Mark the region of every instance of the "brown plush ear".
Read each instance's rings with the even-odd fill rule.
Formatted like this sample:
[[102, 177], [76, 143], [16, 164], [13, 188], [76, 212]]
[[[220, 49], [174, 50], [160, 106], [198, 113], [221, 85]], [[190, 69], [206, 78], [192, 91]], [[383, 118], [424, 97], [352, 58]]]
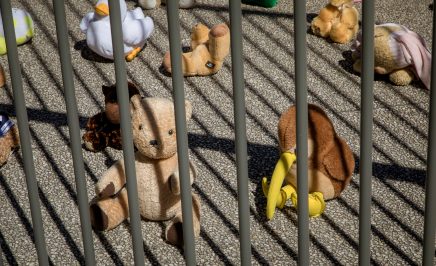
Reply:
[[190, 119], [192, 115], [192, 105], [190, 101], [189, 100], [185, 100], [185, 107], [186, 119], [187, 121], [190, 120]]
[[130, 99], [131, 106], [130, 111], [131, 109], [131, 115], [133, 115], [135, 111], [141, 108], [142, 103], [142, 99], [140, 95], [139, 94], [132, 96]]
[[354, 171], [355, 163], [354, 157], [351, 150], [344, 140], [336, 136], [334, 140], [335, 144], [326, 155], [323, 160], [323, 164], [331, 177], [337, 180], [349, 182], [349, 179]]
[[292, 149], [296, 149], [296, 107], [292, 105], [289, 109], [282, 114], [279, 120], [278, 127], [278, 138], [281, 152]]

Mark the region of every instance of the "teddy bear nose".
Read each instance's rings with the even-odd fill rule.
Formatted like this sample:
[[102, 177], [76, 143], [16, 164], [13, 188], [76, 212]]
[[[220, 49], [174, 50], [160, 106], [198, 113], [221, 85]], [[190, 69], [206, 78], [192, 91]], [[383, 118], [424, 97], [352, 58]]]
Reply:
[[148, 143], [153, 146], [157, 146], [158, 145], [158, 141], [156, 140], [152, 140]]

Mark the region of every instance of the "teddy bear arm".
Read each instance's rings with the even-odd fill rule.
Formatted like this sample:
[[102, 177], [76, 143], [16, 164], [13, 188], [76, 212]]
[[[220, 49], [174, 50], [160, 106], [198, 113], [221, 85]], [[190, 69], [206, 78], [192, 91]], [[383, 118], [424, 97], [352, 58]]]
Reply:
[[96, 195], [100, 198], [104, 198], [112, 196], [122, 189], [125, 184], [126, 180], [125, 174], [124, 163], [122, 159], [110, 167], [103, 175], [96, 185], [95, 189]]
[[408, 69], [398, 69], [400, 70], [396, 70], [389, 74], [389, 77], [390, 81], [396, 85], [403, 86], [405, 86], [409, 84], [413, 81], [414, 77], [414, 74]]
[[[176, 170], [170, 177], [170, 189], [174, 195], [180, 195], [180, 178], [178, 170]], [[197, 176], [197, 170], [195, 166], [192, 161], [189, 161], [190, 172], [189, 173], [190, 177], [190, 181], [191, 187]]]
[[358, 14], [357, 10], [353, 7], [351, 8], [347, 8], [343, 10], [340, 20], [340, 22], [345, 24], [351, 29], [353, 29], [358, 23]]

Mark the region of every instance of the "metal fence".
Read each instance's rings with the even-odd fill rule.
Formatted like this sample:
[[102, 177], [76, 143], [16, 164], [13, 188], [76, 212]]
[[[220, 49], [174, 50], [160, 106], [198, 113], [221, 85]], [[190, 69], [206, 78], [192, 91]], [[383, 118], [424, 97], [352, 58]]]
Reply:
[[[361, 79], [361, 91], [360, 188], [359, 235], [359, 265], [369, 265], [371, 257], [371, 207], [373, 87], [374, 74], [373, 49], [374, 1], [363, 1], [363, 69]], [[230, 0], [229, 4], [231, 33], [231, 45], [235, 124], [236, 153], [238, 185], [240, 249], [241, 265], [251, 265], [250, 221], [249, 216], [247, 150], [242, 47], [241, 0]], [[77, 106], [75, 97], [71, 57], [69, 53], [68, 34], [65, 16], [65, 4], [63, 0], [53, 0], [59, 51], [61, 61], [64, 91], [76, 183], [86, 265], [95, 265], [95, 258], [88, 206]], [[16, 43], [10, 1], [2, 0], [0, 6], [4, 27], [16, 114], [18, 123], [35, 240], [39, 264], [46, 265], [50, 264], [46, 248], [32, 152], [30, 141], [29, 128]], [[135, 264], [144, 266], [144, 255], [137, 196], [132, 134], [130, 124], [129, 104], [125, 63], [123, 52], [119, 1], [109, 0], [118, 101], [121, 106], [121, 125], [123, 141], [123, 151], [126, 167], [127, 185]], [[188, 144], [185, 115], [183, 77], [181, 69], [181, 55], [178, 4], [177, 0], [168, 0], [167, 13], [170, 37], [170, 51], [172, 55], [171, 59], [177, 135], [183, 213], [192, 213], [192, 206], [188, 167]], [[308, 120], [306, 70], [306, 1], [294, 0], [295, 29], [295, 76], [297, 115], [298, 177], [298, 194], [308, 194], [307, 169], [307, 134]], [[436, 160], [436, 140], [436, 111], [434, 97], [436, 86], [431, 82], [426, 189], [424, 236], [422, 265], [433, 265], [436, 216], [436, 198], [434, 192], [436, 188], [436, 167], [431, 162]], [[309, 265], [309, 246], [308, 201], [307, 197], [300, 197], [298, 207], [298, 265]], [[196, 265], [195, 246], [192, 216], [184, 214], [183, 227], [186, 265]], [[433, 57], [432, 68], [432, 78], [436, 75], [436, 65]], [[436, 49], [435, 35], [433, 35], [432, 51]], [[433, 33], [436, 26], [436, 17], [433, 17]]]

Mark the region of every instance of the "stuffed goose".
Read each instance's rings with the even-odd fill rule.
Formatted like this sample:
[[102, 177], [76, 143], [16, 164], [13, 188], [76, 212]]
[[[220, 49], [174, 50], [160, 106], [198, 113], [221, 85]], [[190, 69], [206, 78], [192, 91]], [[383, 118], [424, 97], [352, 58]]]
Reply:
[[[113, 53], [110, 24], [108, 0], [98, 0], [95, 6], [95, 11], [85, 15], [80, 24], [80, 28], [86, 35], [87, 44], [90, 49], [102, 57], [113, 60]], [[124, 49], [124, 53], [127, 61], [133, 60], [137, 55], [145, 44], [146, 40], [151, 34], [154, 27], [154, 23], [150, 17], [145, 17], [140, 7], [130, 11], [127, 10], [127, 6], [124, 0], [120, 0], [120, 6], [122, 25]]]
[[[32, 19], [28, 12], [21, 9], [12, 8], [12, 12], [15, 32], [17, 45], [23, 44], [29, 41], [33, 37], [34, 31], [34, 24]], [[0, 55], [6, 54], [7, 52], [2, 18], [0, 13]]]

